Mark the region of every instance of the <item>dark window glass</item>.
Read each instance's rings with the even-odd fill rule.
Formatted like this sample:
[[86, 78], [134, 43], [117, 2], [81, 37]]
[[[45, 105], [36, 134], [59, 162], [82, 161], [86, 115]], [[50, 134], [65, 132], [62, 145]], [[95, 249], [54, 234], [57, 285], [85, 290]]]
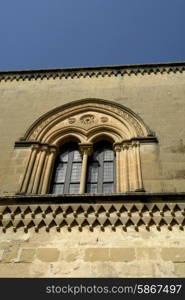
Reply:
[[56, 161], [54, 171], [53, 179], [52, 184], [51, 193], [56, 194], [62, 194], [67, 193], [71, 194], [75, 193], [79, 193], [80, 181], [82, 162], [81, 156], [78, 149], [76, 144], [74, 143], [69, 143], [62, 147], [61, 146], [60, 153]]
[[115, 190], [115, 157], [110, 143], [103, 141], [104, 142], [97, 143], [94, 148], [94, 152], [92, 156], [89, 158], [88, 165], [88, 172], [87, 177], [86, 192], [89, 193], [113, 193]]

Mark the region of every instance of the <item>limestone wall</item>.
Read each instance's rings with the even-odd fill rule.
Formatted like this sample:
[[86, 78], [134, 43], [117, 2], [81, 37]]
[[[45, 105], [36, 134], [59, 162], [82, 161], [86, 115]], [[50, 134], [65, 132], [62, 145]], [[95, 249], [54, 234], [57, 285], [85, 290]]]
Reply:
[[0, 85], [0, 109], [1, 113], [0, 124], [0, 133], [1, 137], [0, 144], [0, 194], [9, 194], [17, 192], [18, 188], [17, 174], [21, 172], [25, 164], [27, 153], [25, 157], [21, 152], [19, 164], [16, 169], [12, 170], [11, 159], [12, 161], [14, 143], [20, 138], [36, 119], [52, 109], [66, 103], [77, 100], [87, 98], [97, 98], [114, 101], [123, 105], [132, 110], [141, 117], [151, 130], [155, 132], [159, 142], [158, 146], [145, 145], [142, 150], [143, 156], [142, 163], [145, 191], [156, 192], [162, 191], [181, 192], [185, 190], [185, 142], [184, 138], [185, 134], [184, 119], [185, 108], [184, 104], [185, 84], [185, 72], [176, 72], [159, 72], [149, 74], [111, 75], [85, 77], [49, 78], [25, 80], [1, 80]]
[[125, 199], [117, 199], [112, 196], [102, 196], [106, 202], [98, 196], [89, 196], [92, 203], [88, 203], [90, 199], [80, 196], [70, 204], [71, 199], [66, 199], [59, 196], [49, 197], [50, 196], [23, 198], [17, 197], [13, 199], [5, 198], [1, 199], [0, 212], [0, 277], [185, 277], [185, 213], [184, 194], [179, 194], [178, 198], [174, 195], [169, 202], [169, 195], [165, 200], [164, 195], [147, 196], [130, 195]]
[[52, 231], [48, 233], [44, 231], [39, 233], [31, 232], [26, 234], [23, 232], [9, 232], [0, 235], [0, 277], [185, 277], [185, 243], [184, 232], [177, 230], [170, 232], [163, 229], [160, 233], [155, 230], [150, 232], [142, 231], [138, 233], [132, 230], [127, 232], [117, 231], [113, 233], [109, 229], [104, 232], [98, 231], [92, 232], [86, 231], [80, 232], [75, 230], [72, 232], [65, 231], [59, 233]]
[[[185, 107], [184, 103], [185, 87], [185, 69], [165, 68], [162, 72], [157, 69], [150, 72], [123, 73], [112, 70], [108, 73], [97, 71], [97, 76], [83, 75], [83, 69], [74, 76], [42, 76], [33, 76], [27, 79], [22, 76], [18, 81], [15, 76], [0, 81], [0, 194], [0, 251], [0, 277], [185, 277], [185, 224], [184, 195], [179, 201], [177, 207], [175, 198], [178, 194], [185, 191], [185, 128], [184, 123]], [[151, 206], [147, 199], [140, 199], [140, 193], [134, 194], [132, 200], [132, 208], [120, 209], [124, 201], [118, 199], [117, 206], [113, 211], [109, 204], [114, 202], [115, 198], [104, 199], [105, 209], [95, 211], [87, 213], [87, 209], [82, 212], [76, 213], [76, 204], [85, 203], [86, 195], [82, 195], [78, 202], [73, 198], [74, 210], [60, 210], [58, 217], [54, 207], [47, 211], [48, 206], [52, 206], [52, 197], [46, 196], [47, 205], [38, 197], [33, 195], [32, 204], [37, 206], [38, 212], [32, 209], [30, 199], [26, 200], [27, 212], [24, 207], [25, 199], [18, 196], [14, 197], [14, 203], [8, 203], [8, 198], [2, 196], [13, 195], [18, 191], [29, 155], [30, 148], [26, 147], [14, 149], [14, 143], [22, 137], [30, 126], [45, 113], [61, 105], [84, 98], [96, 98], [114, 101], [127, 107], [143, 119], [150, 129], [155, 132], [159, 143], [155, 144], [149, 143], [142, 144], [140, 150], [143, 181], [146, 193], [158, 193], [163, 194], [173, 192], [173, 203], [165, 207], [166, 198], [162, 199], [159, 205], [155, 206], [159, 201], [160, 196], [156, 194]], [[67, 219], [65, 225], [61, 226], [62, 219]], [[73, 221], [77, 225], [69, 226]], [[62, 203], [60, 198], [57, 205]], [[130, 203], [128, 198], [125, 203]]]

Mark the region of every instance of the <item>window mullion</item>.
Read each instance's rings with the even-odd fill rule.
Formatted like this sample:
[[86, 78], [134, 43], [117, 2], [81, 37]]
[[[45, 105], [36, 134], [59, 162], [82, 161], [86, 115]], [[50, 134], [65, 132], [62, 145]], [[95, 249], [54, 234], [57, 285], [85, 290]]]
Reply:
[[83, 144], [82, 146], [81, 144], [81, 148], [82, 158], [83, 156], [82, 161], [82, 165], [80, 181], [80, 194], [85, 193], [86, 186], [87, 182], [86, 183], [87, 177], [87, 173], [88, 167], [87, 169], [88, 160], [88, 156], [90, 156], [92, 152], [92, 145], [87, 145]]
[[64, 184], [64, 193], [69, 193], [69, 189], [71, 178], [72, 167], [74, 154], [74, 151], [70, 152], [69, 151], [68, 157], [68, 161], [67, 165], [66, 176]]

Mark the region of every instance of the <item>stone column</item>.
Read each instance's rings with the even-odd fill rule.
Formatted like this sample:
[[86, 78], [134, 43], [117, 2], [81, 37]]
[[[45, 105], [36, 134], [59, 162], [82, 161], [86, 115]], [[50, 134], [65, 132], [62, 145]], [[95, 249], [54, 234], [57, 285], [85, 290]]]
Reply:
[[132, 168], [133, 172], [132, 173], [133, 177], [133, 181], [134, 191], [138, 189], [138, 177], [137, 162], [136, 150], [137, 144], [136, 142], [132, 142], [131, 149], [132, 147]]
[[41, 176], [45, 160], [46, 154], [48, 150], [48, 146], [43, 145], [42, 147], [41, 145], [41, 150], [39, 151], [41, 151], [36, 172], [33, 186], [32, 193], [35, 194], [38, 192], [40, 181]]
[[119, 144], [114, 144], [114, 150], [116, 154], [116, 190], [117, 194], [119, 192], [121, 192], [121, 174], [122, 176], [121, 171], [122, 173], [121, 168], [121, 163], [122, 165], [121, 156], [121, 145]]
[[123, 147], [121, 153], [122, 157], [121, 162], [121, 192], [126, 192], [130, 190], [129, 183], [129, 176], [128, 159], [128, 145], [123, 145]]
[[56, 156], [58, 152], [58, 150], [56, 146], [50, 146], [49, 150], [47, 154], [47, 164], [45, 168], [45, 173], [43, 179], [43, 183], [41, 189], [41, 194], [47, 194], [49, 191], [49, 186], [53, 170], [53, 168]]
[[32, 172], [35, 162], [36, 157], [39, 147], [38, 145], [33, 145], [31, 151], [29, 160], [27, 166], [25, 174], [21, 188], [20, 192], [26, 193], [28, 189], [29, 183], [32, 173]]
[[135, 182], [134, 165], [133, 152], [133, 148], [131, 144], [129, 144], [127, 150], [127, 154], [128, 170], [128, 175], [129, 187], [129, 191], [134, 191], [135, 189]]
[[138, 140], [136, 143], [135, 151], [136, 155], [136, 159], [137, 173], [138, 181], [137, 179], [138, 185], [137, 190], [140, 191], [144, 191], [143, 184], [142, 176], [141, 167], [140, 152], [140, 144]]
[[89, 157], [92, 153], [92, 144], [80, 144], [80, 151], [82, 155], [82, 165], [80, 181], [80, 189], [79, 193], [81, 194], [85, 193], [86, 181], [87, 175], [87, 171], [88, 155]]
[[132, 148], [132, 167], [133, 181], [134, 191], [143, 191], [143, 186], [142, 182], [141, 169], [140, 158], [139, 147], [139, 143], [137, 140], [136, 142], [134, 141], [131, 146]]

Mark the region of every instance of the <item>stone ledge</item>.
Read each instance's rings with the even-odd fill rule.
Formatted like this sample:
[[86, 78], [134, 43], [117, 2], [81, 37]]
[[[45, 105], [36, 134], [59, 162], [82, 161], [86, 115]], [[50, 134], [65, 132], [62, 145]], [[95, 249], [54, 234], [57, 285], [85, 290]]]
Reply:
[[132, 203], [130, 204], [138, 203], [142, 204], [147, 203], [155, 204], [160, 203], [174, 203], [181, 202], [185, 204], [185, 192], [181, 192], [175, 193], [177, 192], [152, 193], [140, 191], [135, 192], [120, 193], [102, 194], [47, 194], [43, 195], [35, 194], [27, 194], [19, 193], [11, 195], [0, 195], [0, 205], [6, 205], [23, 204], [21, 205], [30, 204], [84, 204], [84, 203], [92, 204], [113, 203], [111, 204], [118, 203]]

